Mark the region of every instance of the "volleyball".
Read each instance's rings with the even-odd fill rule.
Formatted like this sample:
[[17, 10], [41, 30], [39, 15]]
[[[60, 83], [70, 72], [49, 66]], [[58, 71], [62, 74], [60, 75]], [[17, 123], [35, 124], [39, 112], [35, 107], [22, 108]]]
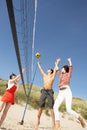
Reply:
[[35, 54], [36, 58], [40, 58], [41, 54], [38, 52]]

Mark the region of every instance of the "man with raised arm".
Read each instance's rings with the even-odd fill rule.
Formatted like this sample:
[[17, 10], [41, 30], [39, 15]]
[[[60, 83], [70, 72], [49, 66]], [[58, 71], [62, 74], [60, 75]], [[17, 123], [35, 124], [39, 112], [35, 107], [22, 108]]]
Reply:
[[39, 62], [37, 63], [40, 71], [43, 78], [43, 89], [41, 89], [41, 95], [40, 100], [38, 113], [37, 118], [36, 127], [35, 125], [35, 130], [39, 130], [38, 129], [40, 123], [40, 119], [43, 109], [45, 106], [45, 100], [48, 99], [48, 101], [50, 109], [52, 120], [52, 127], [53, 129], [55, 124], [54, 117], [54, 113], [53, 109], [54, 101], [54, 95], [53, 97], [54, 93], [54, 92], [52, 88], [53, 84], [56, 74], [57, 70], [57, 65], [55, 61], [55, 65], [54, 70], [50, 68], [50, 69], [47, 70], [47, 73], [45, 73], [41, 66], [40, 62]]

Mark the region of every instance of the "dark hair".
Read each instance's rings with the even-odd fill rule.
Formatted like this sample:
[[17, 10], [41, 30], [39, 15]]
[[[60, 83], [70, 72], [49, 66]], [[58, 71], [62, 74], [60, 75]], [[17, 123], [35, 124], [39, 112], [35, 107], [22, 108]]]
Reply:
[[64, 68], [67, 73], [69, 72], [69, 66], [67, 65], [65, 65], [61, 68]]
[[12, 76], [17, 76], [13, 73], [12, 73], [9, 78], [12, 79]]
[[51, 73], [52, 74], [53, 73], [53, 69], [51, 68], [50, 67]]

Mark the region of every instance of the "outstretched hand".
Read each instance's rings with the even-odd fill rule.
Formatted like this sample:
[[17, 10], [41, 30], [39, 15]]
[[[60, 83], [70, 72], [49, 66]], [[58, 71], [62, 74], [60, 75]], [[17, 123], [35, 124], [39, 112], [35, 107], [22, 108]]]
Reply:
[[55, 63], [58, 65], [61, 60], [62, 59], [58, 58]]
[[71, 66], [72, 66], [72, 62], [71, 58], [69, 58], [67, 59], [70, 65]]
[[37, 64], [41, 64], [41, 62], [37, 62]]
[[66, 59], [69, 61], [71, 61], [71, 57]]
[[22, 73], [26, 72], [25, 71], [25, 69], [22, 69]]

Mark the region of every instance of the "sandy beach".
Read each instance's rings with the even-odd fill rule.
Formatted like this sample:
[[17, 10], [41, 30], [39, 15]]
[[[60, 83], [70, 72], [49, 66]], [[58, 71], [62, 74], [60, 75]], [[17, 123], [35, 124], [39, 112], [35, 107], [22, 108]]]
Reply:
[[[22, 120], [24, 110], [25, 106], [24, 104], [24, 106], [15, 104], [16, 105], [12, 105], [11, 108], [10, 108], [6, 118], [1, 128], [1, 130], [34, 130], [36, 120], [37, 114], [37, 110], [31, 108], [27, 109], [25, 114], [23, 126], [22, 124], [21, 126], [19, 122], [23, 121]], [[61, 114], [61, 122], [62, 130], [87, 130], [87, 126], [86, 128], [82, 128], [79, 122], [71, 116], [67, 115], [68, 114], [64, 115]], [[41, 123], [38, 130], [51, 130], [51, 117], [49, 116], [47, 116], [43, 113], [41, 117], [41, 122], [39, 123]], [[87, 125], [87, 122], [86, 123]]]

